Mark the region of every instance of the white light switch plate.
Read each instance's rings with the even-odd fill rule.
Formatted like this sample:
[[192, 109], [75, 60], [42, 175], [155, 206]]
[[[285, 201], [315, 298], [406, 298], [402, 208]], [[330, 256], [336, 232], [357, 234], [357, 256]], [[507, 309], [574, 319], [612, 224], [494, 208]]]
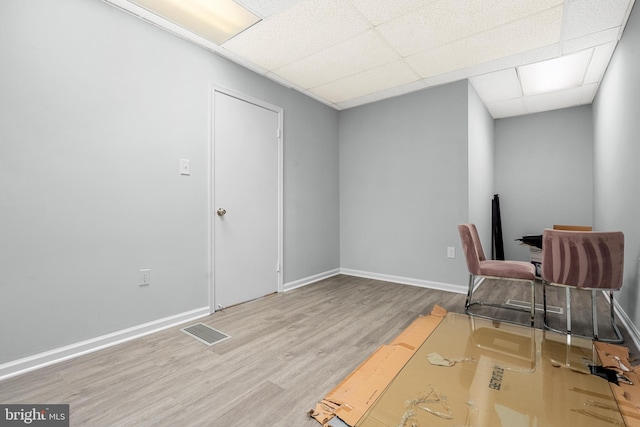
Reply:
[[181, 159], [180, 162], [180, 174], [183, 175], [190, 175], [190, 160], [186, 159]]

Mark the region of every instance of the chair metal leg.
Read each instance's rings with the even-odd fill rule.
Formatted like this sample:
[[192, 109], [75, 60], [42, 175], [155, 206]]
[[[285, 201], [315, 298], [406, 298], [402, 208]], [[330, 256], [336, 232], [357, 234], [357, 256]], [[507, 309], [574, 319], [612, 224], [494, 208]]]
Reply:
[[469, 314], [469, 308], [471, 304], [472, 295], [473, 291], [473, 287], [475, 283], [475, 279], [473, 274], [469, 274], [469, 283], [466, 301], [465, 304], [465, 313]]
[[[610, 323], [616, 337], [615, 339], [607, 339], [595, 338], [598, 340], [603, 342], [616, 343], [620, 343], [624, 342], [624, 338], [620, 330], [615, 322], [614, 301], [613, 290], [609, 290], [610, 317]], [[594, 333], [595, 335], [595, 330]]]
[[[615, 322], [615, 316], [613, 290], [609, 290], [610, 318], [610, 323], [616, 338], [612, 339], [604, 339], [599, 336], [599, 331], [597, 309], [597, 294], [598, 290], [591, 289], [592, 315], [592, 329], [593, 335], [589, 337], [580, 335], [581, 337], [609, 343], [620, 343], [624, 342], [624, 338], [620, 330]], [[543, 284], [544, 329], [563, 334], [572, 335], [571, 326], [571, 287], [565, 287], [566, 299], [566, 321], [567, 329], [564, 331], [550, 327], [547, 323], [547, 312], [546, 292], [545, 281]]]
[[534, 327], [535, 313], [535, 280], [531, 280], [531, 308], [530, 323], [532, 328]]
[[592, 312], [593, 334], [593, 338], [598, 341], [598, 330], [597, 309], [596, 305], [597, 301], [597, 297], [596, 290], [592, 290], [591, 292], [592, 308]]
[[543, 325], [546, 329], [547, 325], [547, 309], [546, 290], [546, 282], [544, 281], [542, 282], [543, 296]]
[[[495, 321], [503, 321], [509, 323], [520, 323], [513, 321], [507, 320], [479, 313], [474, 313], [471, 311], [471, 307], [476, 305], [484, 307], [490, 307], [513, 310], [523, 312], [529, 313], [530, 317], [530, 325], [533, 329], [535, 318], [535, 280], [531, 281], [527, 280], [531, 285], [531, 303], [530, 308], [526, 308], [517, 306], [513, 306], [502, 304], [492, 303], [484, 301], [472, 301], [474, 288], [477, 277], [470, 273], [468, 289], [464, 312], [470, 316], [473, 316], [487, 319]], [[516, 280], [524, 282], [526, 280], [518, 279], [508, 279], [511, 280]], [[480, 276], [485, 279], [488, 277]], [[497, 280], [502, 278], [493, 278]]]
[[566, 333], [571, 336], [571, 297], [570, 288], [566, 286], [566, 309], [567, 307], [566, 314], [566, 322], [567, 326]]

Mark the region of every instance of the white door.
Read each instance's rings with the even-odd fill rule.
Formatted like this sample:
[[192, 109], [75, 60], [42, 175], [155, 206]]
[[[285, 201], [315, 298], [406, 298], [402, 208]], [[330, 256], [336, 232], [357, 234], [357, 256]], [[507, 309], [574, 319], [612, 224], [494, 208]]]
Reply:
[[278, 291], [279, 278], [279, 158], [281, 111], [215, 90], [213, 97], [213, 244], [213, 303], [216, 310], [247, 301]]

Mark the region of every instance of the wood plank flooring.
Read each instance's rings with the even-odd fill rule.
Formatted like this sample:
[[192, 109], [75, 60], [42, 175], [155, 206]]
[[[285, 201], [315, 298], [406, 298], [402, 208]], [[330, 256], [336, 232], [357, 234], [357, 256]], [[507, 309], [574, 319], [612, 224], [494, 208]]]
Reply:
[[[463, 312], [465, 295], [348, 276], [339, 275], [308, 286], [228, 308], [205, 318], [201, 322], [230, 335], [229, 339], [209, 347], [179, 330], [187, 324], [0, 382], [0, 403], [70, 403], [70, 418], [72, 426], [275, 426], [318, 427], [317, 422], [306, 416], [308, 410], [380, 345], [389, 342], [418, 315], [429, 313], [436, 303], [452, 312]], [[477, 291], [478, 297], [505, 297], [526, 300], [527, 289], [523, 286], [507, 286], [509, 291], [485, 282]], [[512, 320], [519, 320], [520, 313], [508, 311], [499, 313]], [[591, 327], [577, 318], [574, 331]], [[542, 325], [542, 315], [538, 312], [535, 326]], [[558, 304], [552, 292], [549, 304]], [[625, 345], [633, 347], [628, 338]]]

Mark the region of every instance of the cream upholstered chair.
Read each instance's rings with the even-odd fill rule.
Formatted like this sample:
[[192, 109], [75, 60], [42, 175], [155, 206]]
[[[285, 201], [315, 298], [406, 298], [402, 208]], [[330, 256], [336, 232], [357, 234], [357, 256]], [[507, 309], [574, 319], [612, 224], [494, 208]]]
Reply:
[[[624, 247], [624, 236], [622, 232], [590, 232], [555, 230], [546, 229], [543, 233], [542, 252], [542, 267], [544, 311], [544, 323], [546, 328], [558, 331], [547, 326], [546, 299], [546, 284], [564, 286], [566, 290], [566, 331], [560, 331], [571, 335], [571, 288], [591, 290], [592, 305], [593, 339], [611, 342], [622, 342], [623, 338], [615, 322], [613, 299], [613, 291], [618, 290], [622, 287], [623, 281]], [[611, 325], [616, 336], [614, 340], [599, 339], [596, 304], [597, 291], [606, 291], [609, 290], [610, 316]]]
[[[518, 261], [486, 260], [475, 224], [459, 224], [458, 228], [470, 276], [468, 292], [465, 307], [466, 314], [498, 320], [492, 317], [472, 313], [469, 308], [474, 305], [480, 305], [522, 311], [530, 313], [530, 325], [534, 327], [535, 307], [535, 268], [532, 263]], [[472, 301], [473, 294], [477, 277], [493, 279], [501, 279], [511, 281], [521, 281], [531, 284], [531, 305], [529, 310], [518, 307], [481, 301]]]

